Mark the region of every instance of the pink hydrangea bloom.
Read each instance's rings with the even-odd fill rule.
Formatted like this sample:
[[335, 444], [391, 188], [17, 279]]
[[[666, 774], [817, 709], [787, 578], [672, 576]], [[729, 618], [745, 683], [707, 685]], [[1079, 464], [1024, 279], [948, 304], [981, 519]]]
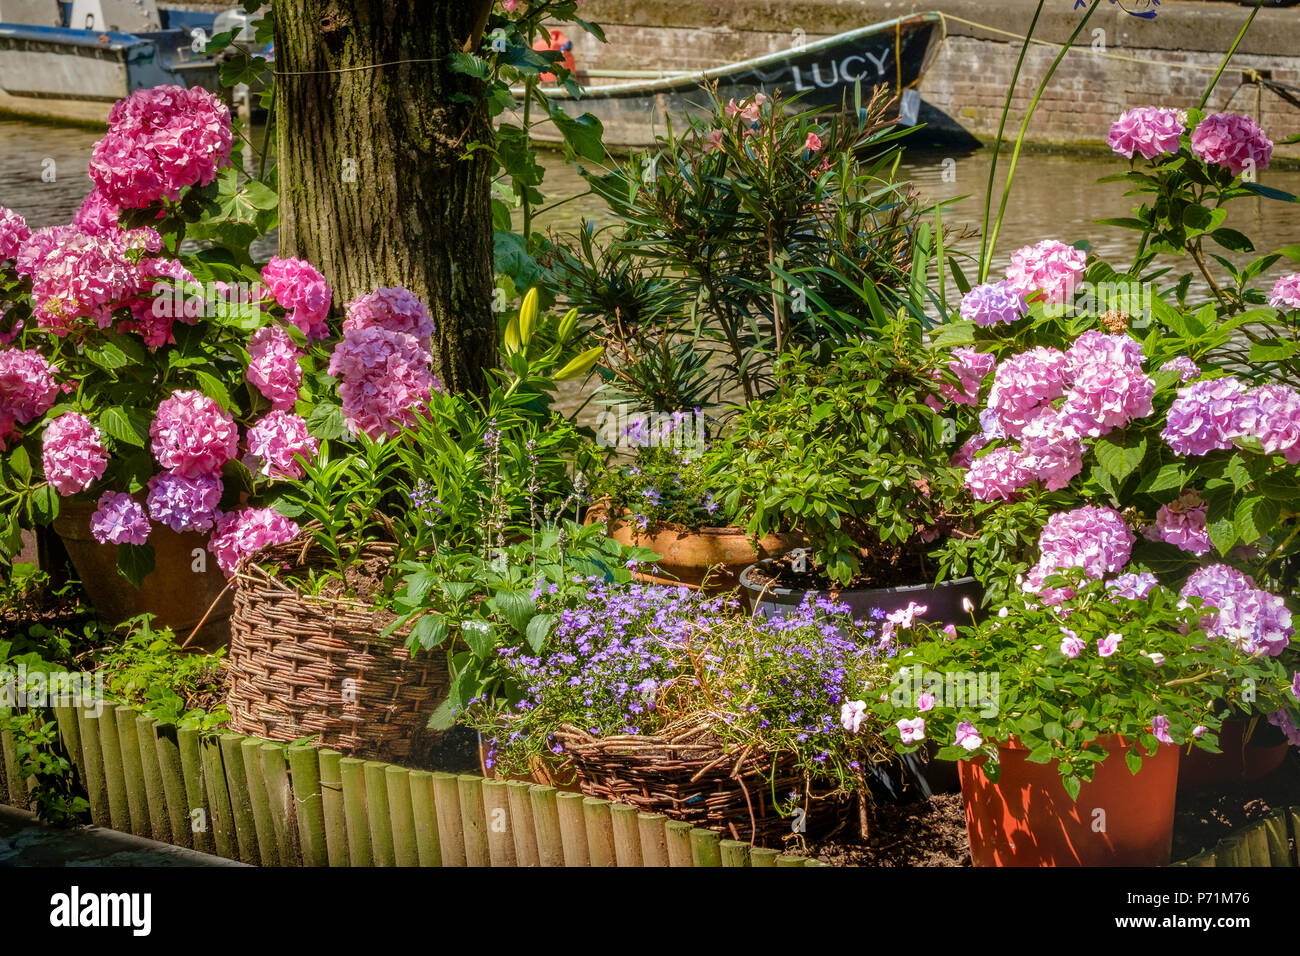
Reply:
[[208, 544], [208, 549], [215, 557], [219, 566], [229, 577], [234, 573], [240, 561], [266, 547], [291, 541], [300, 530], [297, 524], [270, 508], [245, 508], [237, 512], [228, 513], [219, 517]]
[[1082, 568], [1088, 577], [1096, 579], [1121, 571], [1130, 558], [1135, 537], [1118, 512], [1110, 508], [1085, 505], [1067, 512], [1058, 512], [1050, 517], [1039, 536], [1040, 561], [1027, 578], [1026, 590], [1042, 593], [1042, 583], [1046, 577], [1063, 569]]
[[1045, 240], [1034, 245], [1021, 248], [1012, 254], [1011, 263], [1006, 272], [1006, 278], [1013, 288], [1028, 296], [1041, 291], [1048, 302], [1060, 304], [1068, 299], [1084, 273], [1086, 265], [1086, 253], [1056, 240]]
[[1028, 423], [1042, 411], [1044, 406], [1065, 394], [1067, 360], [1065, 354], [1055, 349], [1037, 347], [1004, 359], [997, 367], [987, 404], [993, 411], [1003, 435], [1007, 437], [1019, 437]]
[[412, 335], [427, 349], [431, 349], [431, 340], [435, 330], [433, 321], [427, 308], [413, 293], [402, 287], [377, 289], [373, 292], [357, 297], [346, 305], [346, 317], [343, 324], [343, 332], [375, 326]]
[[[1276, 308], [1289, 310], [1300, 309], [1300, 273], [1292, 273], [1278, 279], [1275, 283], [1268, 299], [1269, 305]], [[4, 258], [3, 254], [3, 240], [0, 238], [0, 259]]]
[[1160, 155], [1177, 153], [1180, 147], [1179, 139], [1184, 132], [1184, 122], [1176, 109], [1147, 106], [1131, 109], [1123, 113], [1110, 129], [1107, 140], [1108, 145], [1118, 154], [1131, 159], [1136, 151], [1149, 161]]
[[71, 330], [76, 319], [91, 316], [102, 329], [109, 325], [111, 311], [137, 290], [139, 282], [137, 266], [127, 255], [130, 248], [128, 233], [92, 235], [74, 226], [57, 226], [37, 230], [20, 249], [16, 261], [16, 271], [31, 278], [33, 309], [38, 325], [61, 335]]
[[1282, 598], [1257, 587], [1250, 576], [1223, 564], [1216, 564], [1199, 569], [1189, 576], [1181, 592], [1185, 599], [1200, 598], [1207, 608], [1215, 609], [1202, 618], [1202, 626], [1212, 635], [1229, 641], [1247, 653], [1261, 653], [1276, 657], [1286, 649], [1294, 632], [1291, 613]]
[[150, 531], [149, 520], [142, 505], [127, 494], [109, 491], [100, 497], [97, 509], [91, 517], [90, 526], [93, 537], [101, 543], [120, 545], [126, 544], [141, 545], [145, 543]]
[[1268, 722], [1281, 730], [1290, 745], [1294, 747], [1300, 747], [1300, 729], [1296, 725], [1291, 716], [1286, 710], [1278, 710], [1268, 716]]
[[109, 457], [98, 430], [84, 415], [73, 411], [61, 415], [47, 426], [43, 437], [42, 460], [45, 477], [60, 495], [69, 496], [83, 491], [104, 473]]
[[1213, 450], [1231, 448], [1235, 437], [1240, 435], [1239, 424], [1246, 402], [1246, 387], [1235, 378], [1228, 377], [1213, 380], [1196, 382], [1179, 390], [1168, 414], [1162, 437], [1177, 455], [1204, 455]]
[[347, 425], [354, 434], [363, 433], [374, 439], [382, 434], [391, 436], [414, 423], [417, 411], [427, 403], [435, 389], [441, 392], [442, 386], [430, 370], [431, 356], [415, 337], [376, 326], [348, 331], [330, 356], [329, 373], [340, 379], [339, 392]]
[[81, 204], [73, 219], [72, 223], [90, 235], [99, 235], [120, 231], [119, 219], [121, 210], [116, 204], [107, 199], [101, 191], [95, 189], [88, 194]]
[[16, 259], [19, 248], [31, 237], [31, 231], [22, 216], [3, 206], [0, 206], [0, 262]]
[[1300, 464], [1300, 394], [1295, 389], [1279, 384], [1271, 384], [1258, 387], [1249, 391], [1236, 422], [1236, 429], [1239, 434], [1253, 436], [1259, 440], [1265, 452], [1269, 454], [1282, 454], [1290, 465]]
[[161, 467], [187, 477], [219, 474], [224, 464], [236, 456], [238, 449], [238, 431], [234, 422], [213, 399], [193, 390], [178, 390], [161, 403], [150, 429], [153, 452]]
[[287, 311], [289, 320], [311, 340], [327, 338], [330, 333], [326, 320], [332, 297], [332, 293], [322, 274], [304, 260], [274, 257], [260, 273], [276, 302]]
[[299, 353], [289, 336], [284, 330], [273, 326], [266, 326], [257, 330], [250, 339], [248, 347], [250, 358], [247, 379], [270, 401], [274, 410], [279, 411], [292, 409], [297, 400], [302, 378], [302, 369], [299, 363]]
[[974, 498], [979, 501], [1012, 500], [1017, 492], [1031, 484], [1035, 476], [1025, 464], [1018, 449], [1002, 446], [976, 459], [966, 473], [964, 482]]
[[1269, 166], [1273, 144], [1254, 120], [1247, 116], [1228, 113], [1209, 114], [1198, 125], [1191, 135], [1191, 151], [1204, 162], [1225, 167], [1236, 176], [1246, 170], [1263, 170]]
[[992, 326], [1000, 323], [1011, 324], [1024, 317], [1029, 312], [1024, 293], [1007, 281], [976, 285], [961, 298], [960, 311], [962, 319], [973, 322], [979, 326]]
[[1161, 371], [1175, 371], [1179, 373], [1181, 382], [1186, 383], [1196, 378], [1202, 373], [1200, 368], [1191, 358], [1184, 356], [1179, 356], [1161, 365]]
[[1136, 418], [1152, 415], [1155, 382], [1137, 368], [1093, 360], [1076, 368], [1062, 408], [1062, 418], [1077, 434], [1095, 437], [1102, 436]]
[[159, 86], [137, 90], [115, 104], [110, 113], [108, 134], [95, 145], [89, 167], [90, 179], [106, 201], [124, 208], [140, 208], [165, 198], [176, 201], [182, 188], [210, 183], [215, 179], [219, 169], [228, 163], [232, 144], [230, 113], [219, 97], [199, 87]]
[[988, 444], [989, 439], [980, 433], [968, 439], [951, 458], [951, 464], [955, 467], [970, 468], [976, 460], [975, 455]]
[[214, 475], [201, 475], [192, 478], [164, 471], [150, 478], [148, 485], [147, 505], [152, 519], [167, 526], [176, 532], [205, 531], [211, 529], [218, 515], [218, 508], [223, 490], [222, 480]]
[[1137, 600], [1145, 599], [1148, 595], [1159, 583], [1156, 577], [1148, 572], [1131, 572], [1120, 575], [1107, 583], [1107, 588], [1117, 596]]
[[1067, 487], [1071, 480], [1082, 471], [1084, 449], [1077, 431], [1066, 416], [1047, 407], [1030, 421], [1021, 433], [1021, 463], [1049, 490], [1059, 490]]
[[996, 360], [992, 354], [979, 352], [972, 348], [963, 347], [952, 350], [953, 359], [948, 363], [948, 368], [959, 380], [960, 390], [945, 382], [939, 385], [939, 393], [945, 399], [956, 404], [974, 406], [977, 402], [981, 385], [986, 376], [993, 370]]
[[1293, 681], [1291, 687], [1291, 692], [1300, 702], [1300, 671], [1297, 671], [1293, 676]]
[[1141, 344], [1127, 333], [1109, 334], [1096, 330], [1089, 330], [1077, 337], [1066, 353], [1068, 374], [1075, 377], [1083, 369], [1091, 365], [1102, 364], [1133, 370], [1141, 370], [1145, 361]]
[[37, 351], [0, 347], [0, 448], [17, 425], [25, 424], [42, 415], [54, 404], [60, 388], [54, 378], [55, 368]]
[[1210, 552], [1213, 546], [1207, 531], [1207, 505], [1198, 493], [1189, 490], [1174, 502], [1162, 506], [1158, 511], [1154, 525], [1146, 529], [1145, 536], [1151, 540], [1166, 542], [1198, 556]]
[[319, 443], [308, 433], [306, 421], [296, 414], [284, 411], [273, 411], [248, 430], [246, 437], [250, 469], [269, 477], [301, 479], [305, 474], [303, 466], [295, 457], [300, 454], [310, 461], [319, 452]]

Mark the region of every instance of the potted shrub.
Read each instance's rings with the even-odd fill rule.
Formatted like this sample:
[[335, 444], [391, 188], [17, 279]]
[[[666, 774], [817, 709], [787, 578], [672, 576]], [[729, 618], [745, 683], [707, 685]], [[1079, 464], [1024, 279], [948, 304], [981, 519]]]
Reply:
[[[907, 633], [912, 648], [898, 657], [894, 686], [871, 704], [897, 747], [906, 753], [933, 741], [941, 759], [958, 760], [972, 856], [979, 866], [1072, 865], [1163, 865], [1169, 862], [1180, 747], [1214, 748], [1223, 712], [1252, 687], [1275, 706], [1285, 698], [1287, 672], [1275, 658], [1241, 655], [1234, 646], [1202, 628], [1205, 607], [1126, 569], [1129, 540], [1114, 531], [1123, 525], [1115, 513], [1104, 521], [1093, 514], [1079, 517], [1100, 525], [1100, 546], [1120, 574], [1091, 579], [1085, 569], [1072, 564], [1046, 574], [1045, 585], [1059, 592], [1057, 603], [1046, 604], [1036, 595], [1013, 591], [998, 612], [982, 622], [939, 630], [922, 623]], [[1097, 549], [1092, 541], [1076, 536], [1069, 547], [1075, 555]]]

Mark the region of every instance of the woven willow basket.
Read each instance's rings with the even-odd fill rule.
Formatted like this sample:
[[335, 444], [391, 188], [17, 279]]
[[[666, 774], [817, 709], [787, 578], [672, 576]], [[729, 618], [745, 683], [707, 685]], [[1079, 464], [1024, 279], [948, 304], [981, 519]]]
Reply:
[[[404, 646], [406, 631], [380, 636], [393, 617], [364, 603], [301, 593], [265, 569], [274, 566], [299, 573], [328, 566], [328, 556], [312, 546], [310, 536], [301, 535], [292, 542], [268, 548], [242, 563], [236, 573], [226, 704], [231, 716], [232, 732], [286, 742], [315, 735], [318, 743], [350, 755], [392, 760], [408, 757], [423, 734], [430, 714], [446, 695], [450, 681], [444, 655], [421, 653], [413, 659]], [[361, 559], [384, 560], [391, 550], [381, 544], [364, 547]]]
[[616, 735], [597, 738], [572, 725], [565, 725], [554, 735], [576, 772], [583, 794], [629, 804], [643, 812], [658, 813], [758, 845], [779, 846], [793, 835], [799, 822], [780, 815], [773, 805], [772, 795], [787, 804], [791, 793], [800, 793], [799, 805], [806, 807], [804, 837], [826, 835], [844, 825], [848, 796], [812, 793], [802, 772], [797, 770], [792, 756], [772, 757], [747, 749], [737, 754], [725, 754], [698, 725], [663, 736]]

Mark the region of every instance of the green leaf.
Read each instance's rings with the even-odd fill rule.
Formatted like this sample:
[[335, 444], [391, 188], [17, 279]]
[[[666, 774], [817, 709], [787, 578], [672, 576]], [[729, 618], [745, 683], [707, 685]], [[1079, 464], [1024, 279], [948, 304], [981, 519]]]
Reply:
[[1176, 463], [1163, 466], [1155, 471], [1144, 474], [1137, 486], [1137, 491], [1143, 493], [1152, 493], [1170, 489], [1181, 488], [1187, 479], [1186, 472], [1181, 464]]
[[139, 432], [128, 416], [121, 408], [114, 406], [103, 410], [99, 417], [99, 426], [104, 433], [118, 441], [138, 447], [146, 447], [147, 433]]
[[348, 433], [346, 422], [341, 406], [322, 403], [314, 406], [308, 416], [307, 421], [308, 432], [315, 438], [326, 441], [334, 441], [345, 437]]
[[1130, 773], [1136, 775], [1140, 770], [1143, 762], [1140, 754], [1135, 748], [1126, 752], [1125, 759]]
[[1254, 244], [1247, 236], [1233, 229], [1224, 227], [1213, 230], [1210, 234], [1210, 238], [1219, 245], [1230, 251], [1242, 253], [1255, 251]]
[[227, 413], [233, 409], [233, 403], [229, 390], [223, 382], [210, 372], [200, 369], [194, 369], [193, 373], [202, 392], [208, 397], [214, 399]]
[[536, 653], [541, 653], [551, 628], [557, 619], [555, 614], [536, 614], [528, 623], [525, 636], [531, 649]]
[[1082, 785], [1082, 780], [1077, 775], [1069, 774], [1062, 777], [1062, 785], [1071, 799], [1077, 801]]
[[1282, 340], [1271, 342], [1253, 342], [1250, 351], [1250, 362], [1255, 363], [1264, 363], [1290, 360], [1300, 349], [1300, 343]]
[[461, 630], [463, 638], [476, 658], [482, 661], [486, 661], [490, 658], [492, 651], [496, 644], [496, 636], [494, 630], [489, 622], [479, 619], [475, 619], [463, 622]]
[[29, 483], [32, 475], [32, 469], [29, 455], [25, 448], [20, 445], [13, 449], [9, 457], [8, 463], [10, 467], [21, 480], [24, 485]]
[[155, 553], [153, 547], [147, 544], [142, 545], [124, 544], [118, 546], [117, 561], [117, 566], [121, 574], [127, 578], [137, 589], [141, 587], [145, 578], [152, 573], [155, 567]]
[[1136, 470], [1146, 456], [1147, 440], [1145, 436], [1129, 436], [1122, 433], [1119, 440], [1108, 438], [1099, 438], [1094, 447], [1097, 460], [1101, 467], [1117, 481], [1121, 482]]
[[534, 602], [523, 592], [500, 590], [495, 593], [488, 603], [495, 610], [502, 615], [510, 626], [521, 635], [525, 634], [529, 622], [535, 612]]
[[1239, 501], [1235, 514], [1234, 523], [1236, 533], [1244, 544], [1250, 544], [1269, 534], [1276, 523], [1280, 514], [1281, 504], [1273, 499], [1260, 495]]
[[449, 632], [447, 621], [444, 615], [436, 613], [426, 613], [417, 620], [411, 631], [411, 640], [418, 641], [421, 647], [427, 650], [437, 647], [445, 640]]
[[603, 142], [603, 126], [600, 120], [591, 113], [585, 113], [576, 119], [568, 116], [557, 104], [551, 110], [551, 118], [566, 142], [578, 156], [600, 163], [605, 159], [606, 152]]

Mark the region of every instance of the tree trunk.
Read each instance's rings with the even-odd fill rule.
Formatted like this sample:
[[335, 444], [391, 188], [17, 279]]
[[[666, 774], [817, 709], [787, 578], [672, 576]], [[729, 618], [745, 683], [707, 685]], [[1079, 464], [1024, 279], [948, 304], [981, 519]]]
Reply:
[[335, 291], [335, 308], [380, 286], [404, 286], [428, 303], [436, 326], [434, 368], [452, 391], [482, 393], [497, 359], [489, 158], [481, 149], [463, 159], [471, 142], [490, 142], [493, 136], [481, 82], [449, 70], [449, 57], [471, 40], [476, 45], [491, 5], [490, 0], [456, 0], [430, 3], [425, 0], [277, 0], [274, 4], [276, 57], [275, 104], [280, 194], [280, 255], [304, 258], [321, 270]]

